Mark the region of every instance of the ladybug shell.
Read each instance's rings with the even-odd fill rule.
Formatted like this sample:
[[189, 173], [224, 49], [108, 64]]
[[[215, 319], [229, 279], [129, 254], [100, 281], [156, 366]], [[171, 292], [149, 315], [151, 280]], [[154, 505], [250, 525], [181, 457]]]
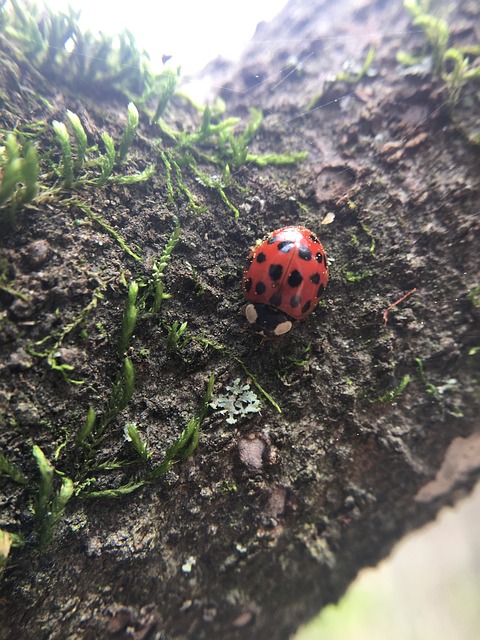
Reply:
[[266, 305], [282, 312], [287, 316], [296, 320], [302, 319], [312, 311], [324, 292], [328, 281], [328, 270], [326, 254], [317, 236], [306, 228], [298, 226], [287, 226], [273, 232], [250, 252], [243, 275], [242, 286], [244, 296], [246, 300], [255, 304]]

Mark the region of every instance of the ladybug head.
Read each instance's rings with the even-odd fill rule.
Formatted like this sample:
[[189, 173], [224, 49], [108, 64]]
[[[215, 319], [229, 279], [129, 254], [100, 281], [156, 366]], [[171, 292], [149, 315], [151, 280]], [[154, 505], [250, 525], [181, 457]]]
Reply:
[[245, 314], [251, 328], [260, 335], [272, 338], [286, 334], [292, 327], [292, 320], [283, 312], [268, 305], [260, 303], [249, 303], [245, 309]]

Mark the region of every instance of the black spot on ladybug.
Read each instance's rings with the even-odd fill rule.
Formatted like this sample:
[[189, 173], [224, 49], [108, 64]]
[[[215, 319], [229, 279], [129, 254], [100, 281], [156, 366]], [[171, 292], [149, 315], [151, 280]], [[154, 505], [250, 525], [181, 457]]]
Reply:
[[252, 280], [251, 278], [247, 278], [246, 280], [245, 278], [244, 285], [245, 289], [248, 293], [250, 291], [252, 284]]
[[273, 280], [275, 281], [280, 279], [282, 275], [283, 271], [283, 269], [282, 265], [276, 264], [272, 264], [269, 268], [269, 277]]
[[309, 238], [313, 243], [317, 243], [318, 245], [319, 241], [318, 239], [315, 235], [311, 234], [310, 233]]
[[325, 288], [323, 284], [321, 284], [318, 289], [316, 297], [320, 297], [324, 294]]
[[311, 301], [309, 299], [304, 305], [301, 310], [303, 312], [301, 313], [306, 313], [309, 309], [311, 305]]
[[253, 256], [249, 256], [246, 261], [245, 270], [246, 272], [249, 269], [253, 261]]
[[306, 261], [307, 261], [311, 260], [312, 256], [312, 254], [308, 247], [305, 245], [300, 245], [298, 253], [300, 258]]
[[322, 263], [323, 257], [322, 253], [318, 252], [315, 256], [315, 260], [320, 264]]
[[320, 274], [318, 273], [313, 274], [315, 275], [310, 276], [310, 280], [312, 283], [317, 285], [320, 281]]
[[281, 305], [282, 299], [281, 294], [278, 292], [276, 292], [270, 297], [269, 302], [271, 305], [277, 307]]
[[294, 244], [294, 242], [290, 240], [286, 240], [279, 243], [277, 249], [283, 253], [287, 253], [293, 248]]
[[256, 259], [258, 263], [262, 263], [266, 261], [266, 255], [262, 252], [261, 252], [257, 254]]
[[274, 236], [269, 237], [267, 241], [267, 244], [273, 244], [277, 241], [277, 237], [273, 235]]
[[289, 275], [288, 280], [288, 285], [291, 287], [297, 287], [301, 284], [303, 280], [303, 276], [301, 274], [298, 270], [295, 270]]
[[295, 296], [292, 296], [290, 300], [290, 306], [294, 308], [298, 307], [301, 301], [301, 300], [300, 296]]
[[262, 295], [266, 290], [266, 285], [261, 281], [259, 281], [255, 286], [255, 293], [259, 295]]

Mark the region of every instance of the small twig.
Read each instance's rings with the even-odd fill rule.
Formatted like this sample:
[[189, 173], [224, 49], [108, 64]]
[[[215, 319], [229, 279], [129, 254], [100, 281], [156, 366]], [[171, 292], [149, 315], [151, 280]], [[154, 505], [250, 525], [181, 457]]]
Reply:
[[387, 325], [388, 321], [388, 317], [391, 310], [410, 296], [417, 291], [417, 288], [413, 288], [412, 290], [407, 293], [399, 299], [393, 303], [384, 311], [383, 316], [383, 321], [384, 325]]

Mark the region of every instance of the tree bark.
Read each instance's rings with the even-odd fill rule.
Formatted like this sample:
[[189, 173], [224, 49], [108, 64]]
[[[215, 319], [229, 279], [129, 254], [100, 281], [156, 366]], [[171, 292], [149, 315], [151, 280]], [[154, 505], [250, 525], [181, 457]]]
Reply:
[[[396, 60], [397, 51], [421, 50], [425, 39], [400, 2], [353, 0], [292, 1], [271, 24], [261, 24], [237, 68], [215, 74], [229, 114], [248, 122], [251, 107], [263, 110], [264, 121], [249, 150], [255, 153], [309, 152], [305, 160], [290, 167], [245, 165], [231, 170], [232, 180], [223, 190], [241, 214], [236, 219], [214, 189], [208, 190], [185, 169], [183, 179], [206, 211], [194, 214], [180, 189], [169, 201], [165, 170], [158, 158], [159, 131], [142, 116], [133, 158], [140, 169], [155, 161], [157, 170], [151, 181], [129, 187], [115, 185], [81, 196], [146, 259], [139, 265], [99, 226], [79, 218], [78, 209], [56, 202], [39, 206], [3, 237], [2, 248], [13, 290], [29, 291], [29, 303], [3, 289], [2, 365], [4, 410], [3, 449], [30, 478], [31, 491], [2, 479], [7, 529], [24, 533], [28, 543], [14, 553], [2, 581], [0, 624], [4, 638], [52, 638], [285, 639], [326, 604], [337, 601], [362, 567], [376, 565], [405, 533], [435, 518], [439, 509], [470, 490], [480, 475], [478, 370], [479, 358], [479, 147], [471, 142], [479, 116], [473, 112], [478, 86], [466, 84], [457, 105], [451, 108], [445, 82], [428, 72], [407, 71]], [[216, 375], [214, 398], [226, 394], [236, 377], [259, 395], [263, 409], [230, 425], [219, 411], [211, 408], [202, 426], [197, 450], [157, 480], [117, 499], [72, 499], [49, 547], [39, 551], [29, 509], [39, 480], [30, 446], [39, 444], [51, 462], [63, 441], [68, 450], [89, 406], [105, 404], [118, 371], [117, 344], [126, 297], [119, 273], [146, 280], [153, 257], [160, 255], [177, 215], [183, 233], [165, 273], [166, 299], [158, 316], [139, 321], [130, 351], [136, 374], [135, 393], [126, 410], [110, 424], [98, 459], [112, 461], [126, 457], [122, 428], [136, 421], [156, 462], [197, 410], [210, 372]], [[330, 259], [330, 280], [325, 302], [281, 341], [262, 341], [245, 330], [240, 285], [243, 262], [256, 239], [286, 224], [300, 224], [318, 233]], [[125, 100], [74, 96], [58, 83], [40, 87], [31, 74], [27, 82], [54, 105], [47, 119], [63, 119], [66, 107], [78, 113], [95, 142], [107, 125], [121, 131]], [[35, 342], [76, 318], [101, 283], [103, 295], [79, 329], [69, 333], [61, 355], [87, 383], [72, 386], [31, 351]], [[464, 0], [448, 16], [451, 46], [478, 43], [478, 6]], [[44, 107], [35, 94], [27, 107], [10, 80], [2, 127], [34, 120]], [[167, 350], [167, 324], [188, 321], [189, 343], [177, 350]], [[59, 451], [56, 469], [76, 479], [82, 453]], [[187, 104], [170, 106], [170, 121], [188, 126], [198, 117]], [[374, 60], [365, 74], [358, 73], [370, 47], [375, 49]], [[280, 407], [279, 413], [251, 381], [252, 376]], [[96, 479], [102, 489], [112, 482], [97, 471]]]

